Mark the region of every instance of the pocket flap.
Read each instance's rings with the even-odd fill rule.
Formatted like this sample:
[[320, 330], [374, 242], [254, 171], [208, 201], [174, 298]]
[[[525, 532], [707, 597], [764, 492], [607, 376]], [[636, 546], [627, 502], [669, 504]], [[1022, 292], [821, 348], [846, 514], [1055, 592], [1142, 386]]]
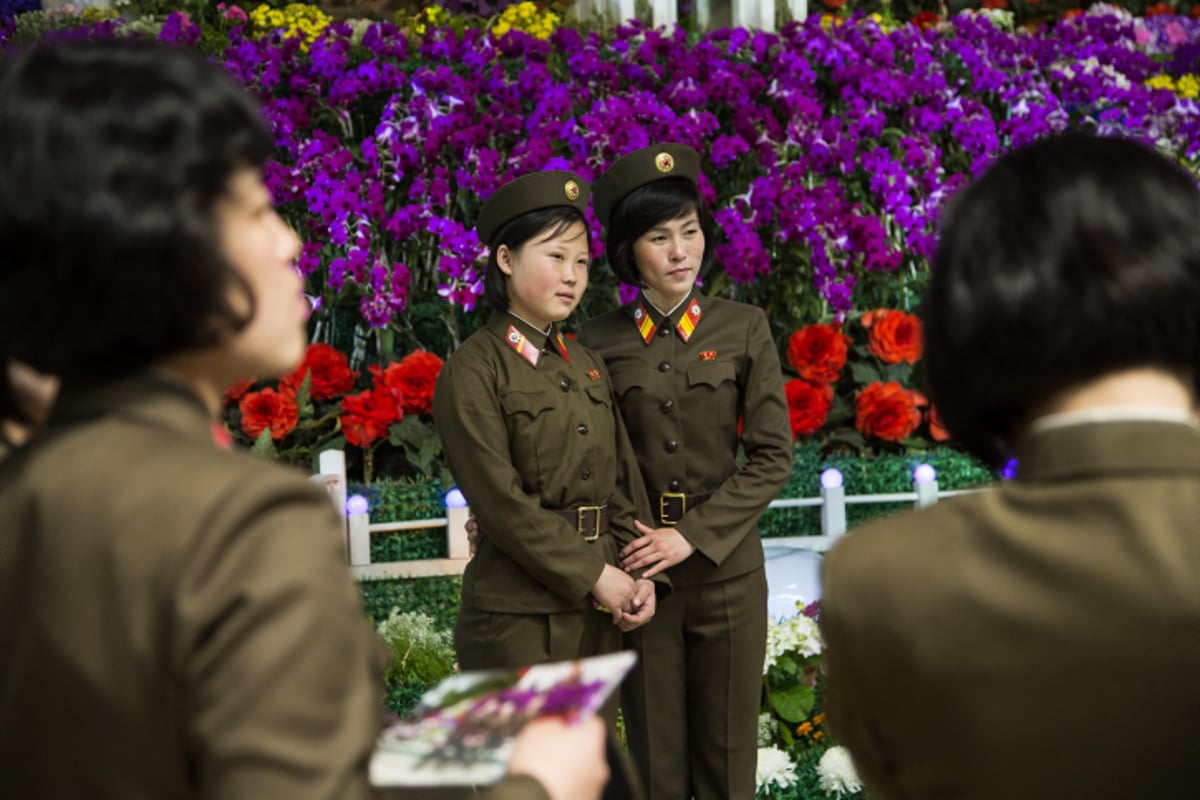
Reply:
[[592, 401], [603, 404], [611, 407], [611, 394], [609, 388], [605, 383], [600, 385], [589, 385], [585, 387], [587, 393]]
[[630, 389], [637, 388], [644, 390], [649, 386], [649, 378], [651, 374], [649, 370], [629, 370], [618, 373], [611, 373], [611, 378], [615, 392], [619, 395], [624, 396]]
[[736, 381], [736, 372], [733, 364], [729, 362], [705, 362], [689, 367], [687, 373], [689, 386], [706, 385], [718, 387], [723, 381]]
[[554, 407], [555, 403], [551, 394], [547, 392], [532, 392], [510, 391], [500, 396], [500, 402], [507, 415], [522, 413], [534, 417]]

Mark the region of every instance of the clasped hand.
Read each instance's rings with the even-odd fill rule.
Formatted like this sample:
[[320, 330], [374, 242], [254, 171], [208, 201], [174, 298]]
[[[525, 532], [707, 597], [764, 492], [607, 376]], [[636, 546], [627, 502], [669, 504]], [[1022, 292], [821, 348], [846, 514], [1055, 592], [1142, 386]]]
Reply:
[[635, 520], [635, 528], [643, 535], [626, 546], [620, 553], [622, 567], [628, 571], [643, 570], [643, 578], [650, 578], [685, 560], [695, 552], [695, 547], [675, 527], [665, 527], [653, 529]]

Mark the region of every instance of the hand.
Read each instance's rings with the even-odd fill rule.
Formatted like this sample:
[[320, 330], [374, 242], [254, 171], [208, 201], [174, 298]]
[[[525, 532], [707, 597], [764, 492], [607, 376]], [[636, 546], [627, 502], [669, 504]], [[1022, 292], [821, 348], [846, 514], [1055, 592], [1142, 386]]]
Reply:
[[591, 716], [578, 722], [568, 723], [559, 718], [549, 717], [536, 720], [525, 726], [517, 737], [509, 762], [508, 771], [510, 775], [526, 774], [538, 780], [552, 800], [597, 800], [610, 775], [605, 753], [605, 726], [599, 717]]
[[612, 613], [614, 624], [619, 624], [624, 614], [623, 610], [631, 607], [636, 591], [636, 587], [633, 578], [621, 570], [609, 564], [605, 564], [603, 572], [592, 588], [592, 594], [597, 601]]
[[479, 542], [483, 536], [478, 523], [474, 517], [469, 517], [464, 527], [466, 532], [469, 545], [469, 554], [471, 558], [476, 554]]
[[695, 548], [675, 527], [665, 527], [652, 529], [635, 519], [635, 528], [643, 535], [629, 544], [621, 551], [622, 567], [629, 571], [644, 569], [643, 578], [649, 578], [683, 561], [695, 552]]
[[656, 590], [652, 581], [641, 579], [636, 582], [636, 593], [630, 609], [626, 610], [618, 626], [622, 631], [627, 633], [648, 622], [654, 616], [656, 609]]

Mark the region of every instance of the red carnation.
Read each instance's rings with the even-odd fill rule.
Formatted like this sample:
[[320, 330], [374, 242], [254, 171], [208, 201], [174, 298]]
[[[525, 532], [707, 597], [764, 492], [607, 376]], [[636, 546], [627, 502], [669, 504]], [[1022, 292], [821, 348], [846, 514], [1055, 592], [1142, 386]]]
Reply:
[[407, 414], [431, 414], [433, 394], [436, 381], [444, 362], [438, 355], [422, 350], [418, 350], [411, 353], [398, 363], [391, 364], [382, 372], [376, 367], [371, 368], [378, 382], [391, 391], [396, 399], [402, 403], [403, 412]]
[[886, 363], [893, 364], [902, 362], [913, 364], [920, 358], [923, 352], [923, 336], [921, 322], [916, 316], [901, 311], [881, 309], [867, 313], [862, 318], [862, 324], [868, 331], [868, 350]]
[[241, 399], [252, 386], [257, 382], [257, 378], [247, 378], [237, 382], [227, 389], [224, 398], [224, 404], [228, 405]]
[[298, 407], [293, 397], [268, 388], [260, 391], [247, 394], [240, 400], [239, 407], [241, 414], [241, 429], [252, 438], [257, 439], [263, 431], [269, 429], [272, 439], [281, 439], [294, 429], [298, 420]]
[[367, 448], [376, 440], [385, 436], [391, 424], [400, 420], [403, 415], [402, 409], [393, 394], [387, 388], [376, 385], [375, 389], [347, 396], [342, 401], [343, 414], [341, 418], [342, 431], [348, 443], [361, 448]]
[[329, 344], [315, 343], [308, 346], [303, 360], [299, 366], [280, 381], [280, 390], [294, 395], [298, 392], [306, 374], [310, 372], [309, 396], [316, 401], [328, 401], [348, 392], [353, 388], [358, 372], [350, 370], [347, 356]]
[[[911, 22], [921, 28], [928, 28], [941, 22], [941, 17], [937, 14], [931, 11], [926, 10], [920, 12], [911, 18]], [[1030, 0], [1030, 2], [1038, 2], [1041, 0]]]
[[899, 442], [906, 438], [917, 428], [921, 421], [921, 413], [917, 407], [919, 396], [896, 382], [881, 383], [874, 382], [861, 391], [856, 400], [855, 426], [861, 433], [888, 441]]
[[828, 383], [819, 387], [799, 379], [791, 379], [784, 385], [789, 411], [789, 418], [794, 439], [815, 433], [824, 424], [832, 405], [832, 389]]
[[792, 334], [788, 341], [787, 354], [788, 363], [795, 369], [801, 378], [812, 383], [830, 383], [837, 380], [839, 373], [846, 363], [849, 341], [849, 337], [829, 324], [811, 324]]

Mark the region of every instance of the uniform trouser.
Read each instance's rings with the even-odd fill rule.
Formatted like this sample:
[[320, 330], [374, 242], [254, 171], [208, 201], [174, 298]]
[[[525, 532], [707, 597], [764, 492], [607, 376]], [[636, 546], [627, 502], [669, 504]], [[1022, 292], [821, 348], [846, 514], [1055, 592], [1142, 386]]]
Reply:
[[[480, 611], [464, 604], [460, 609], [453, 636], [461, 670], [504, 669], [615, 652], [623, 647], [620, 630], [612, 622], [611, 615], [591, 609], [551, 614], [511, 614]], [[607, 750], [611, 778], [603, 796], [604, 800], [639, 800], [642, 793], [633, 786], [635, 770], [610, 734]], [[611, 732], [615, 731], [617, 702], [615, 695], [601, 712]]]
[[626, 645], [637, 651], [640, 660], [623, 686], [622, 707], [630, 749], [637, 767], [648, 784], [648, 800], [753, 800], [756, 784], [757, 729], [767, 631], [767, 585], [763, 567], [752, 572], [715, 583], [678, 587], [658, 605], [655, 617], [648, 624], [626, 636]]

